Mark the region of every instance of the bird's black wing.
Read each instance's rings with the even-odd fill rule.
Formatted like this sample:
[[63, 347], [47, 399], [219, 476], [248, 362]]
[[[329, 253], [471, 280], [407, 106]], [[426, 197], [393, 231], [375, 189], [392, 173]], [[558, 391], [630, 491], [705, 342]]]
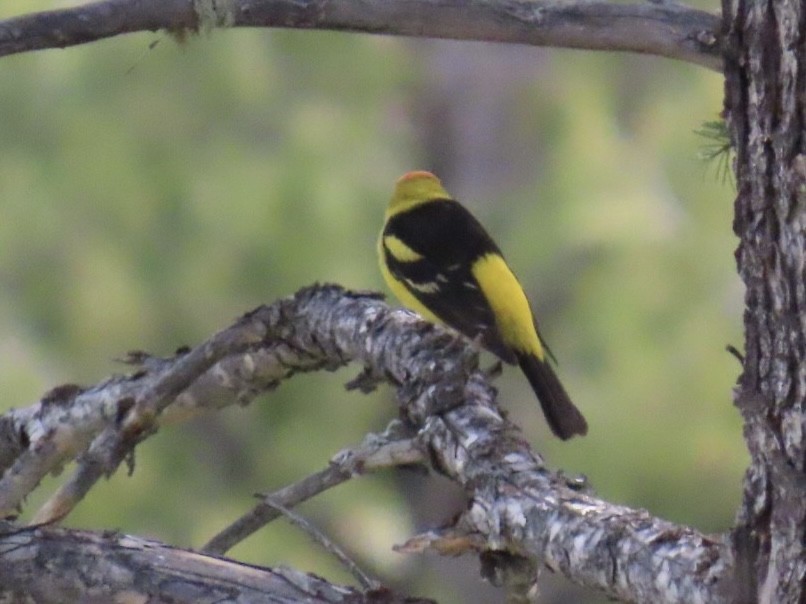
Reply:
[[402, 260], [394, 255], [386, 245], [383, 249], [386, 263], [393, 276], [404, 284], [410, 293], [443, 322], [471, 339], [480, 338], [482, 345], [508, 363], [514, 363], [516, 358], [512, 350], [503, 340], [497, 328], [494, 313], [472, 272], [473, 262], [487, 254], [500, 254], [500, 250], [477, 220], [458, 203], [452, 200], [438, 200], [425, 203], [391, 217], [384, 230], [383, 235], [397, 238], [421, 257], [415, 260]]

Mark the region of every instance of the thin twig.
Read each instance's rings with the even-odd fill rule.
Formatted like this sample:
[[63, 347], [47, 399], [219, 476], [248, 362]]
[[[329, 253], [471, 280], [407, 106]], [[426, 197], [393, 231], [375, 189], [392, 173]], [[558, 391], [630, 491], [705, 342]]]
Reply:
[[251, 510], [221, 531], [211, 539], [201, 549], [206, 553], [222, 555], [237, 544], [279, 516], [275, 503], [291, 508], [326, 490], [343, 483], [353, 477], [384, 468], [421, 463], [427, 459], [420, 445], [415, 439], [389, 440], [389, 435], [397, 431], [398, 421], [394, 421], [382, 436], [371, 435], [357, 448], [340, 452], [327, 467], [267, 496]]
[[291, 523], [304, 531], [318, 544], [342, 563], [345, 567], [356, 579], [363, 588], [371, 590], [378, 589], [381, 584], [371, 578], [363, 572], [360, 568], [342, 549], [319, 530], [302, 517], [267, 496], [264, 500], [265, 504], [271, 506], [288, 519]]

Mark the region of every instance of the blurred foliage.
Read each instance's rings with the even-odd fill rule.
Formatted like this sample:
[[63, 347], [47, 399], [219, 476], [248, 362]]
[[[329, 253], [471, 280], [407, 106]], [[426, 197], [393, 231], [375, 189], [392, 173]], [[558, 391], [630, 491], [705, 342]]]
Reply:
[[[445, 182], [489, 225], [529, 292], [568, 389], [590, 421], [590, 436], [563, 444], [551, 438], [524, 379], [511, 369], [499, 381], [502, 403], [552, 465], [587, 475], [600, 495], [709, 532], [731, 526], [747, 458], [730, 392], [740, 368], [724, 345], [741, 346], [742, 287], [734, 271], [731, 191], [696, 158], [702, 143], [692, 132], [720, 111], [721, 77], [698, 68], [655, 58], [314, 32], [231, 30], [191, 39], [181, 47], [164, 34], [136, 34], [79, 47], [4, 58], [0, 78], [0, 381], [4, 408], [32, 404], [46, 389], [65, 381], [91, 383], [123, 368], [112, 361], [132, 348], [165, 355], [181, 345], [197, 343], [241, 313], [316, 281], [335, 281], [352, 288], [381, 288], [373, 246], [393, 180], [410, 168], [440, 169]], [[324, 465], [333, 454], [396, 415], [390, 390], [364, 397], [341, 387], [359, 368], [330, 374], [300, 376], [250, 406], [163, 430], [139, 449], [133, 477], [121, 472], [94, 490], [69, 519], [69, 525], [122, 530], [197, 547], [252, 503], [251, 493], [276, 489]], [[463, 505], [454, 488], [442, 481], [390, 472], [341, 487], [302, 508], [376, 573], [412, 593], [463, 602], [501, 600], [501, 593], [481, 587], [475, 565], [396, 555], [389, 549], [414, 531], [443, 522]], [[238, 547], [232, 555], [258, 564], [289, 564], [347, 582], [349, 578], [296, 531], [279, 521]], [[54, 6], [53, 2], [5, 1], [0, 18]], [[569, 601], [567, 588], [554, 579], [544, 587], [546, 601]], [[28, 501], [29, 515], [48, 493], [47, 485]]]

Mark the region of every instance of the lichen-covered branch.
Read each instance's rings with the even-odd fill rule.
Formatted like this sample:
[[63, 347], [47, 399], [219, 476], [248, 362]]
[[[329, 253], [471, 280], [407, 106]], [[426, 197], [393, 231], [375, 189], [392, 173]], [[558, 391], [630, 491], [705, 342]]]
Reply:
[[67, 602], [161, 602], [197, 604], [220, 602], [242, 603], [267, 602], [286, 604], [305, 602], [320, 604], [367, 604], [381, 602], [392, 604], [428, 604], [429, 600], [404, 598], [384, 589], [363, 591], [352, 587], [332, 584], [320, 577], [284, 568], [260, 568], [173, 547], [154, 541], [111, 532], [98, 533], [49, 527], [19, 530], [7, 523], [0, 522], [0, 602], [35, 602], [39, 604], [63, 604]]
[[[551, 473], [514, 426], [500, 415], [488, 377], [478, 370], [478, 355], [465, 340], [406, 311], [392, 310], [374, 296], [348, 292], [337, 286], [313, 286], [274, 304], [256, 309], [214, 338], [248, 327], [249, 333], [263, 335], [244, 351], [242, 338], [233, 338], [233, 354], [224, 357], [173, 403], [188, 409], [222, 404], [222, 387], [229, 390], [231, 403], [267, 387], [299, 370], [338, 366], [353, 360], [365, 368], [353, 385], [366, 389], [379, 381], [390, 380], [396, 387], [400, 409], [437, 470], [463, 485], [472, 505], [450, 530], [451, 547], [445, 547], [446, 534], [422, 538], [423, 546], [453, 553], [477, 552], [487, 559], [494, 554], [528, 561], [523, 568], [546, 565], [581, 583], [623, 600], [662, 602], [724, 602], [723, 589], [732, 566], [726, 545], [693, 530], [656, 519], [644, 511], [612, 505], [584, 491], [584, 486]], [[87, 431], [76, 427], [87, 417], [97, 433], [104, 424], [129, 426], [135, 405], [123, 410], [115, 403], [124, 383], [126, 396], [137, 398], [185, 366], [184, 360], [209, 347], [209, 342], [172, 360], [149, 361], [131, 378], [113, 380], [54, 402], [40, 402], [31, 409], [10, 413], [0, 419], [0, 434], [21, 434], [25, 437], [0, 442], [0, 459], [7, 459], [8, 472], [23, 470], [30, 451], [57, 449], [48, 459], [61, 464], [88, 442]], [[209, 402], [198, 383], [218, 383]], [[94, 409], [89, 397], [94, 397], [103, 413]], [[166, 418], [174, 405], [165, 407]]]
[[274, 27], [334, 30], [408, 36], [503, 42], [542, 46], [645, 53], [678, 59], [722, 71], [720, 19], [715, 15], [670, 2], [637, 2], [628, 4], [598, 0], [402, 0], [232, 0], [225, 1], [197, 0], [104, 0], [75, 7], [21, 16], [0, 22], [0, 56], [46, 48], [61, 48], [132, 32], [164, 30], [176, 32], [223, 27]]
[[[724, 591], [731, 580], [731, 563], [728, 549], [721, 539], [708, 537], [694, 530], [657, 519], [644, 510], [635, 510], [605, 502], [581, 490], [581, 486], [547, 470], [538, 456], [530, 450], [515, 428], [490, 411], [486, 402], [488, 386], [481, 380], [471, 379], [465, 392], [470, 403], [441, 416], [429, 418], [425, 430], [440, 465], [447, 474], [467, 486], [473, 501], [469, 509], [445, 535], [437, 533], [419, 537], [405, 551], [433, 550], [446, 552], [502, 550], [538, 561], [582, 584], [605, 591], [608, 595], [623, 601], [708, 603], [727, 602]], [[460, 536], [468, 538], [463, 546]]]
[[[265, 334], [262, 324], [245, 317], [233, 326], [217, 334], [195, 349], [177, 357], [168, 371], [150, 375], [151, 379], [139, 379], [146, 374], [137, 374], [128, 380], [116, 379], [86, 391], [75, 385], [61, 386], [49, 392], [31, 412], [21, 414], [24, 425], [0, 428], [0, 434], [12, 437], [9, 443], [0, 443], [0, 459], [11, 462], [0, 480], [0, 515], [9, 515], [47, 473], [84, 451], [76, 474], [67, 484], [57, 502], [52, 502], [51, 512], [36, 519], [42, 522], [62, 518], [99, 478], [114, 471], [136, 444], [153, 431], [158, 415], [198, 378], [219, 360], [260, 342]], [[0, 420], [1, 424], [14, 423], [18, 419], [13, 412]], [[15, 459], [8, 449], [19, 454]]]

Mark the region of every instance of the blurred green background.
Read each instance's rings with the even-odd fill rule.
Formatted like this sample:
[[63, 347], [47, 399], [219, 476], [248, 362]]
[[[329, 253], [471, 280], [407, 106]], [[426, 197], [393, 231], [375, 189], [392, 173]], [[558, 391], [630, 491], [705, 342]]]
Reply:
[[[382, 289], [373, 249], [393, 181], [406, 170], [431, 169], [472, 209], [497, 239], [532, 299], [545, 336], [560, 362], [559, 374], [591, 425], [589, 437], [564, 443], [551, 438], [525, 379], [512, 368], [499, 380], [500, 400], [553, 467], [587, 475], [600, 496], [714, 533], [731, 526], [747, 459], [730, 393], [740, 367], [724, 345], [741, 346], [742, 289], [733, 263], [732, 188], [696, 157], [705, 142], [692, 133], [721, 110], [722, 78], [701, 68], [650, 57], [304, 31], [231, 30], [198, 37], [180, 46], [165, 34], [138, 34], [73, 48], [3, 58], [0, 79], [0, 385], [3, 409], [31, 404], [48, 388], [64, 382], [92, 383], [124, 369], [112, 360], [135, 348], [166, 355], [182, 344], [195, 345], [240, 314], [318, 280], [355, 288]], [[139, 448], [133, 477], [120, 473], [97, 487], [68, 520], [71, 526], [118, 529], [186, 546], [198, 546], [252, 504], [252, 493], [276, 489], [326, 464], [333, 453], [384, 426], [396, 412], [388, 387], [370, 396], [344, 392], [343, 384], [359, 370], [355, 367], [335, 374], [301, 375], [251, 405], [164, 430]], [[391, 472], [338, 487], [300, 510], [350, 550], [368, 571], [407, 593], [440, 598], [444, 602], [503, 602], [503, 593], [481, 583], [474, 560], [395, 555], [390, 547], [417, 531], [441, 524], [464, 506], [460, 492], [445, 480]], [[280, 520], [230, 552], [236, 558], [263, 565], [286, 564], [348, 582], [350, 578], [297, 531]], [[542, 581], [543, 602], [603, 602], [550, 575]], [[5, 0], [0, 19], [65, 3]], [[61, 479], [55, 477], [28, 500], [29, 516]]]

